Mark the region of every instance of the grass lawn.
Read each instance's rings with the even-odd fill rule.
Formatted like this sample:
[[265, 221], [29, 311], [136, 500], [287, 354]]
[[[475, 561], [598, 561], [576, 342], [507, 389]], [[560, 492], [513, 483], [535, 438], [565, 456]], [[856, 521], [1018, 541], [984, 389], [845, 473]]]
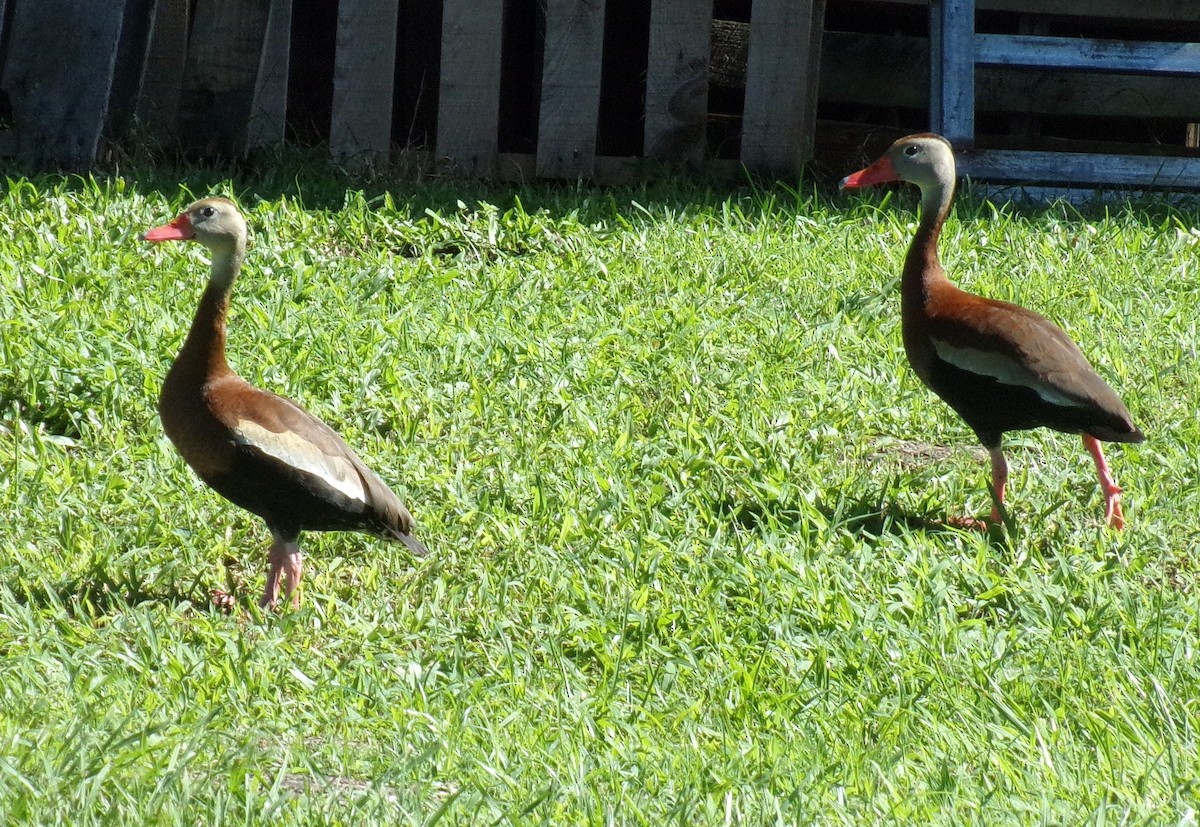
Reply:
[[[9, 178], [0, 187], [0, 522], [0, 810], [7, 824], [67, 824], [1195, 824], [1200, 791], [1200, 602], [1195, 558], [1200, 536], [1199, 210], [1148, 205], [1111, 210], [996, 207], [965, 193], [943, 234], [943, 262], [964, 288], [1031, 306], [1063, 324], [1127, 403], [1148, 442], [1109, 448], [1130, 528], [1109, 532], [1091, 463], [1076, 437], [1041, 431], [1009, 436], [1011, 530], [990, 537], [938, 527], [941, 517], [989, 511], [987, 460], [965, 425], [908, 370], [900, 341], [898, 275], [915, 219], [915, 190], [840, 195], [805, 187], [716, 191], [674, 182], [629, 189], [436, 183], [351, 186], [320, 171], [281, 166], [249, 178], [202, 170], [72, 178]], [[307, 534], [304, 606], [266, 617], [251, 606], [262, 588], [268, 535], [261, 521], [203, 488], [164, 437], [154, 407], [161, 380], [187, 329], [207, 268], [198, 246], [141, 244], [136, 236], [204, 193], [232, 194], [245, 207], [254, 237], [230, 320], [230, 363], [252, 382], [294, 398], [336, 427], [412, 508], [430, 558], [357, 534]], [[209, 589], [232, 586], [244, 604], [228, 615], [209, 604]]]

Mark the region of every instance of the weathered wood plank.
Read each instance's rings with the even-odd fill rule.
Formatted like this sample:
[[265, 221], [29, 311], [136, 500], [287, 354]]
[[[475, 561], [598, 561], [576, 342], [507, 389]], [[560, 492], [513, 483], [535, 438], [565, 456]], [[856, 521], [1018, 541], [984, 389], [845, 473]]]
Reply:
[[390, 151], [398, 10], [398, 0], [341, 0], [339, 5], [334, 80], [334, 91], [330, 135], [331, 150], [335, 159], [342, 163], [371, 164], [386, 159]]
[[984, 179], [1031, 182], [1058, 182], [1062, 183], [1174, 188], [1200, 188], [1200, 158], [1128, 156], [1080, 153], [1007, 150], [987, 150], [960, 154], [958, 167], [961, 175]]
[[537, 154], [537, 172], [539, 176], [562, 178], [589, 176], [593, 173], [598, 125], [605, 4], [604, 0], [546, 0], [546, 33], [543, 59], [542, 86]]
[[247, 148], [279, 144], [284, 141], [286, 133], [288, 83], [293, 0], [271, 0], [261, 59], [247, 130]]
[[[1200, 84], [1182, 77], [1134, 75], [1116, 77], [1102, 74], [1029, 71], [1015, 72], [997, 68], [979, 67], [976, 73], [976, 109], [980, 112], [1020, 112], [1037, 115], [1183, 119], [1193, 119], [1200, 110]], [[929, 47], [924, 37], [864, 34], [827, 31], [821, 80], [822, 100], [832, 103], [922, 109], [929, 105], [928, 62]], [[737, 84], [738, 79], [727, 76], [726, 83]]]
[[975, 38], [975, 61], [980, 65], [1127, 73], [1165, 74], [1183, 76], [1200, 76], [1200, 43], [1125, 41], [1037, 36], [977, 34]]
[[454, 171], [470, 175], [490, 177], [495, 174], [498, 143], [501, 55], [504, 7], [503, 0], [444, 0], [442, 20], [442, 42], [436, 152]]
[[695, 162], [702, 158], [705, 151], [712, 0], [652, 0], [645, 105], [644, 148], [646, 157], [669, 162]]
[[[1092, 0], [978, 0], [975, 7], [979, 11], [999, 11], [1094, 18], [1130, 19], [1150, 21], [1200, 22], [1200, 5], [1192, 0]], [[929, 6], [931, 0], [888, 0], [893, 3], [920, 6]]]
[[[643, 158], [600, 155], [596, 154], [592, 182], [605, 185], [626, 185], [645, 180], [646, 165]], [[536, 176], [536, 156], [531, 153], [499, 153], [497, 157], [497, 178], [503, 181], [528, 182]], [[744, 169], [739, 161], [710, 159], [704, 159], [702, 167], [704, 174], [713, 180], [734, 183], [744, 180]]]
[[261, 59], [269, 12], [269, 0], [197, 0], [193, 18], [179, 110], [179, 139], [185, 148], [206, 155], [236, 156], [243, 152]]
[[149, 138], [160, 143], [172, 142], [177, 134], [179, 107], [187, 52], [189, 4], [187, 0], [155, 0], [144, 65], [135, 110], [135, 119]]
[[115, 60], [106, 123], [106, 135], [119, 141], [129, 135], [135, 123], [135, 114], [141, 78], [146, 60], [146, 51], [152, 23], [155, 0], [125, 0], [125, 9], [118, 50]]
[[801, 125], [802, 145], [802, 157], [805, 162], [811, 160], [815, 144], [817, 110], [819, 99], [821, 66], [823, 58], [826, 0], [812, 0], [812, 12], [808, 53], [808, 62], [805, 72], [805, 77], [810, 79], [805, 99], [805, 108]]
[[930, 81], [930, 128], [957, 145], [972, 143], [974, 138], [975, 86], [974, 40], [974, 0], [932, 0], [930, 7], [930, 50], [931, 58]]
[[125, 2], [97, 4], [88, 0], [42, 0], [36, 3], [22, 3], [15, 6], [2, 84], [11, 101], [18, 139], [18, 153], [32, 163], [58, 163], [77, 168], [95, 160], [105, 124], [125, 8]]
[[810, 106], [809, 97], [817, 93], [818, 75], [809, 75], [810, 51], [812, 47], [815, 3], [811, 0], [756, 0], [751, 8], [749, 52], [747, 62], [741, 157], [747, 168], [768, 170], [774, 173], [797, 173], [809, 156], [811, 136], [805, 129], [805, 120]]

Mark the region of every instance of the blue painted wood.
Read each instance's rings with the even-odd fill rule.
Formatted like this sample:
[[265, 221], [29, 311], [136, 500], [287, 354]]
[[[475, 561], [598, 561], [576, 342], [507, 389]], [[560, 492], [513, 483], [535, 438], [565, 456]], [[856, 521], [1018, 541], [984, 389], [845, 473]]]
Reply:
[[974, 33], [974, 0], [930, 0], [931, 88], [930, 101], [931, 129], [945, 137], [957, 146], [970, 146], [974, 139], [975, 84]]
[[975, 64], [1028, 68], [1076, 70], [1102, 72], [1200, 76], [1200, 43], [1122, 41], [1016, 35], [977, 34], [974, 39]]
[[1046, 36], [974, 34], [974, 0], [930, 0], [931, 129], [947, 137], [959, 150], [959, 173], [971, 178], [1016, 182], [1124, 186], [1154, 188], [1200, 188], [1200, 158], [1001, 150], [974, 151], [974, 68], [976, 64], [1019, 68], [1200, 77], [1200, 44], [1053, 38]]
[[958, 158], [958, 172], [967, 177], [991, 180], [1093, 184], [1175, 189], [1180, 188], [1200, 188], [1200, 158], [1172, 156], [1141, 156], [1080, 153], [1008, 150], [985, 150], [961, 153]]

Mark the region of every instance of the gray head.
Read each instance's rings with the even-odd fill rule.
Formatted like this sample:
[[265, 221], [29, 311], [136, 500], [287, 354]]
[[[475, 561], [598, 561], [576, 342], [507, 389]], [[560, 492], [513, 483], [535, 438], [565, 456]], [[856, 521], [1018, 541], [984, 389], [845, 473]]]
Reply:
[[925, 191], [936, 188], [952, 187], [955, 180], [955, 164], [953, 150], [949, 142], [940, 136], [932, 133], [921, 133], [899, 139], [875, 162], [866, 168], [843, 178], [840, 184], [842, 188], [868, 186], [898, 180], [913, 183]]
[[227, 198], [211, 197], [195, 201], [171, 223], [149, 230], [141, 236], [146, 241], [157, 242], [172, 240], [195, 240], [214, 252], [235, 250], [246, 246], [247, 226], [236, 205]]

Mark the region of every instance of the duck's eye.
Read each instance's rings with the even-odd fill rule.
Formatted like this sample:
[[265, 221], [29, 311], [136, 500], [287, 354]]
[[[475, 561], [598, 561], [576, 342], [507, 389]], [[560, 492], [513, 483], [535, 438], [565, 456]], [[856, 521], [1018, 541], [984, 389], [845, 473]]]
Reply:
[[904, 153], [907, 157], [912, 157], [916, 155], [920, 152], [920, 147], [916, 145], [910, 145], [905, 148]]
[[209, 218], [213, 216], [216, 212], [214, 208], [210, 206], [205, 206], [200, 212], [203, 217]]

